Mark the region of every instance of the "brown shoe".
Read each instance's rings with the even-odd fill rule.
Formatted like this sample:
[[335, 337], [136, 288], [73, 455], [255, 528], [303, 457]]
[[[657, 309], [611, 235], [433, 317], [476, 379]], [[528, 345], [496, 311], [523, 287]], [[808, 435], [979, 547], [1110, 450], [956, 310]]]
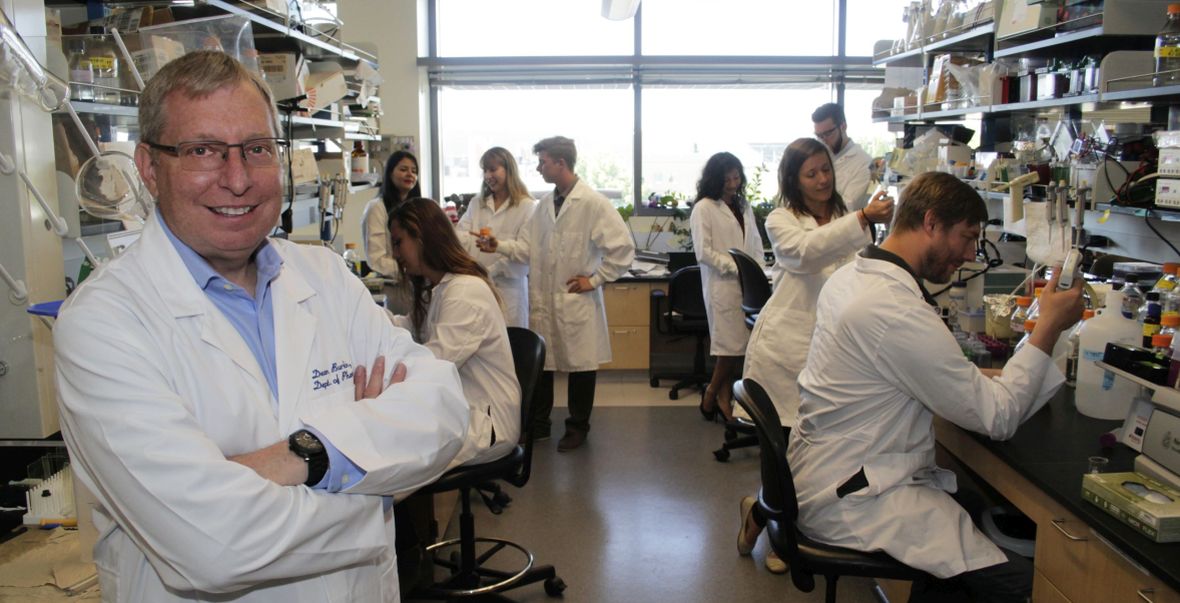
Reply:
[[558, 443], [557, 448], [558, 452], [566, 452], [582, 446], [586, 439], [586, 433], [582, 431], [568, 429]]

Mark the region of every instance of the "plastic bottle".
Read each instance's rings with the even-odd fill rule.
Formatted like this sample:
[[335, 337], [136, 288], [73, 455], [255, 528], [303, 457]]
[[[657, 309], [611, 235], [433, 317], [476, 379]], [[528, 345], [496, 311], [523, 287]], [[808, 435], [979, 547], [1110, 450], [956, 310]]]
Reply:
[[1032, 298], [1028, 296], [1017, 296], [1016, 301], [1017, 306], [1011, 317], [1011, 329], [1016, 333], [1024, 333], [1024, 326], [1025, 322], [1028, 318], [1028, 310], [1032, 302]]
[[369, 155], [365, 150], [361, 141], [354, 141], [354, 147], [351, 154], [351, 174], [354, 180], [369, 174]]
[[1077, 387], [1078, 364], [1080, 345], [1080, 334], [1087, 320], [1093, 317], [1095, 314], [1094, 310], [1086, 309], [1083, 313], [1082, 319], [1069, 331], [1067, 336], [1068, 348], [1065, 373], [1066, 377], [1066, 385], [1070, 387]]
[[351, 272], [358, 277], [363, 276], [361, 273], [362, 272], [361, 261], [359, 254], [356, 248], [356, 243], [346, 243], [343, 257]]
[[94, 72], [86, 49], [85, 40], [81, 39], [75, 39], [70, 42], [69, 73], [71, 99], [79, 101], [90, 102], [94, 100]]
[[1171, 352], [1171, 358], [1169, 368], [1168, 382], [1169, 386], [1176, 388], [1180, 387], [1180, 338], [1174, 337]]
[[113, 104], [120, 104], [122, 95], [119, 90], [120, 86], [120, 69], [119, 60], [113, 41], [103, 40], [96, 44], [90, 58], [94, 73], [94, 82], [97, 86], [94, 95], [97, 102]]
[[1035, 287], [1031, 303], [1028, 310], [1028, 318], [1035, 320], [1039, 320], [1039, 301], [1044, 288], [1042, 287]]
[[1078, 411], [1086, 416], [1103, 419], [1124, 419], [1138, 387], [1133, 382], [1123, 379], [1116, 379], [1115, 375], [1097, 366], [1095, 362], [1103, 359], [1106, 343], [1111, 342], [1138, 345], [1142, 340], [1141, 330], [1137, 321], [1122, 315], [1121, 309], [1125, 300], [1122, 291], [1111, 291], [1106, 294], [1106, 307], [1090, 319], [1086, 320], [1079, 336], [1079, 353], [1077, 387], [1075, 398]]
[[1026, 319], [1022, 326], [1023, 335], [1013, 349], [1013, 353], [1019, 352], [1027, 343], [1031, 336], [1035, 328], [1037, 321], [1030, 319]]
[[1152, 290], [1161, 293], [1161, 299], [1169, 292], [1175, 289], [1177, 282], [1177, 272], [1180, 264], [1169, 262], [1165, 262], [1162, 268], [1163, 274], [1156, 282]]
[[1137, 319], [1142, 329], [1142, 347], [1146, 348], [1150, 348], [1152, 344], [1152, 336], [1159, 332], [1161, 325], [1162, 308], [1160, 302], [1160, 297], [1158, 292], [1152, 291], [1146, 294], [1146, 298], [1144, 303], [1140, 308]]
[[1156, 74], [1152, 81], [1155, 86], [1171, 85], [1180, 81], [1180, 71], [1173, 70], [1180, 70], [1180, 3], [1172, 3], [1167, 6], [1167, 20], [1163, 28], [1156, 37], [1154, 53]]
[[1158, 359], [1162, 362], [1170, 358], [1172, 339], [1172, 335], [1161, 334], [1157, 334], [1152, 337], [1152, 342], [1151, 349], [1156, 355]]
[[[1123, 294], [1123, 305], [1122, 312], [1125, 317], [1130, 318], [1137, 318], [1140, 309], [1145, 300], [1145, 290], [1141, 285], [1140, 281], [1132, 280], [1128, 280], [1122, 290]], [[1130, 279], [1139, 278], [1133, 275], [1128, 278]], [[1153, 284], [1155, 279], [1152, 279]]]

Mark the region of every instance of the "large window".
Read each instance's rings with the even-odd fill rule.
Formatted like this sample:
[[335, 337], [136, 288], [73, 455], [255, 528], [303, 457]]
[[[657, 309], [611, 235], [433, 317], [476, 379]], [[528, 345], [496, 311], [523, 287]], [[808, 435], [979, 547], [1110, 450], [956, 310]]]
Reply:
[[529, 190], [539, 195], [553, 187], [544, 182], [536, 170], [537, 162], [531, 148], [540, 139], [556, 135], [573, 138], [579, 151], [575, 171], [593, 187], [602, 191], [618, 205], [631, 205], [633, 195], [633, 92], [629, 87], [613, 89], [465, 89], [443, 88], [439, 90], [439, 121], [442, 195], [478, 193], [482, 180], [479, 159], [486, 150], [494, 146], [504, 147], [516, 157], [523, 179]]
[[[777, 193], [776, 170], [784, 148], [794, 139], [814, 135], [810, 115], [818, 105], [843, 98], [850, 136], [876, 157], [892, 147], [894, 135], [871, 120], [871, 105], [883, 81], [883, 70], [872, 66], [869, 58], [875, 38], [903, 35], [895, 29], [905, 0], [815, 0], [807, 3], [758, 0], [643, 0], [638, 19], [611, 21], [601, 17], [602, 0], [513, 0], [505, 3], [480, 0], [429, 0], [435, 9], [434, 56], [419, 58], [430, 79], [434, 131], [432, 179], [442, 196], [478, 192], [482, 178], [478, 159], [490, 146], [504, 146], [516, 156], [526, 183], [537, 194], [548, 189], [536, 173], [532, 145], [541, 138], [563, 134], [578, 142], [578, 174], [621, 205], [668, 195], [692, 199], [701, 170], [712, 153], [729, 150], [743, 160], [749, 180], [761, 182], [756, 197], [769, 200]], [[839, 24], [847, 27], [846, 53], [839, 53]], [[849, 15], [841, 20], [839, 12], [846, 4]], [[650, 211], [639, 202], [636, 213]]]
[[777, 191], [775, 172], [786, 145], [797, 138], [812, 136], [813, 127], [809, 117], [813, 109], [831, 99], [830, 85], [824, 84], [805, 88], [754, 89], [748, 88], [649, 88], [643, 92], [643, 196], [672, 194], [689, 199], [695, 197], [697, 181], [706, 162], [714, 153], [725, 151], [732, 153], [742, 161], [748, 181], [754, 182], [760, 172], [760, 197], [771, 199]]
[[500, 1], [478, 0], [437, 0], [438, 14], [438, 54], [444, 57], [511, 56], [625, 55], [635, 52], [632, 21], [611, 21], [600, 17], [600, 0], [518, 0]]
[[771, 55], [828, 56], [836, 53], [835, 0], [787, 1], [745, 0], [642, 0], [643, 53], [651, 55]]

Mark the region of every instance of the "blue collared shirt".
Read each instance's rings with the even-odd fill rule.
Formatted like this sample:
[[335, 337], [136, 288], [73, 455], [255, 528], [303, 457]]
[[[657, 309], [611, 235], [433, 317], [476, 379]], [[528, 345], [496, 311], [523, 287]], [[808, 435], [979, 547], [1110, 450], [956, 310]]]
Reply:
[[[278, 397], [273, 304], [270, 285], [282, 269], [283, 261], [271, 244], [265, 239], [256, 252], [257, 281], [253, 295], [223, 277], [201, 256], [177, 237], [158, 214], [156, 218], [198, 286], [229, 321], [242, 338], [258, 363], [272, 393], [272, 405], [277, 412]], [[329, 471], [314, 488], [336, 492], [356, 483], [366, 473], [352, 462], [315, 429], [307, 428], [324, 443], [329, 459]]]

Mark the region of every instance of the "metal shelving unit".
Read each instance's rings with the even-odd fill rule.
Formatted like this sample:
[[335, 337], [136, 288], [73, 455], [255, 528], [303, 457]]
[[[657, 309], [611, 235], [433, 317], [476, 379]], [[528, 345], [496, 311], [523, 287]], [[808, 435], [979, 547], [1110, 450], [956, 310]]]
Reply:
[[1180, 412], [1180, 390], [1173, 389], [1166, 386], [1153, 383], [1101, 361], [1095, 361], [1096, 365], [1124, 379], [1128, 380], [1153, 391], [1152, 402], [1158, 406], [1176, 412]]
[[935, 52], [986, 52], [990, 44], [990, 37], [994, 32], [994, 22], [989, 22], [984, 24], [975, 26], [960, 33], [937, 41], [927, 43], [920, 47], [892, 55], [885, 55], [878, 57], [874, 57], [873, 66], [879, 66], [893, 65], [898, 66], [922, 66], [922, 58], [924, 54]]

